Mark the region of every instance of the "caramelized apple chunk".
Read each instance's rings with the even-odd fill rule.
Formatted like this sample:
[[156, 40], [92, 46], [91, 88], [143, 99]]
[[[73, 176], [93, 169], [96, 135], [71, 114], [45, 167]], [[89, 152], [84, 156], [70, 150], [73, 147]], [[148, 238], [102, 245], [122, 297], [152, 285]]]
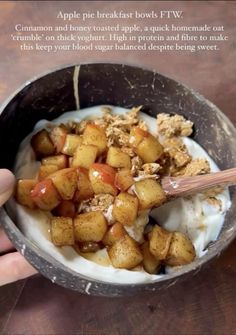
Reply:
[[61, 199], [61, 198], [54, 185], [51, 179], [47, 179], [45, 180], [37, 183], [34, 187], [31, 192], [31, 197], [33, 201], [36, 205], [39, 208], [46, 211], [49, 211], [55, 208], [60, 203]]
[[52, 165], [48, 164], [46, 165], [41, 165], [38, 172], [38, 180], [41, 181], [45, 179], [51, 174], [59, 170], [58, 166], [56, 165]]
[[115, 180], [116, 172], [113, 168], [108, 165], [104, 164], [94, 163], [89, 170], [89, 178], [91, 182], [92, 187], [95, 194], [107, 193], [115, 196], [117, 193], [117, 189], [115, 186]]
[[37, 157], [42, 157], [54, 154], [55, 150], [55, 149], [54, 145], [49, 136], [49, 134], [47, 130], [41, 130], [32, 137], [31, 141], [31, 145]]
[[159, 206], [162, 204], [166, 201], [166, 197], [165, 193], [160, 184], [160, 183], [155, 180], [151, 179], [146, 179], [135, 182], [135, 192], [139, 200], [140, 208], [145, 209]]
[[128, 154], [124, 152], [119, 148], [117, 147], [111, 146], [108, 150], [106, 162], [109, 165], [115, 168], [125, 168], [130, 169], [131, 167], [131, 160]]
[[170, 232], [161, 227], [156, 225], [149, 234], [149, 243], [150, 243], [149, 247], [151, 254], [155, 256], [158, 260], [165, 260], [170, 247], [171, 240], [173, 235], [174, 234]]
[[161, 264], [161, 261], [153, 255], [150, 251], [149, 243], [150, 242], [146, 241], [142, 244], [141, 249], [143, 256], [143, 266], [146, 272], [150, 273], [151, 274], [156, 274]]
[[134, 148], [134, 150], [138, 156], [142, 159], [144, 163], [152, 163], [159, 159], [163, 153], [163, 148], [162, 146], [157, 139], [153, 135], [148, 132], [141, 129], [142, 128], [135, 127], [135, 128], [131, 130], [129, 140], [130, 145]]
[[131, 170], [123, 169], [116, 173], [114, 185], [121, 191], [125, 191], [129, 189], [134, 183], [133, 177], [131, 173]]
[[16, 199], [18, 203], [24, 206], [26, 206], [32, 209], [36, 208], [36, 206], [33, 200], [32, 201], [31, 192], [33, 188], [34, 188], [37, 183], [37, 181], [36, 180], [26, 179], [21, 179], [17, 181], [16, 192]]
[[112, 264], [115, 268], [131, 269], [138, 265], [142, 262], [143, 258], [142, 254], [138, 245], [129, 235], [125, 235], [122, 239], [120, 239], [113, 244], [108, 250], [108, 254]]
[[117, 222], [118, 223], [113, 224], [104, 236], [102, 241], [105, 246], [110, 246], [114, 244], [117, 241], [124, 237], [127, 233], [124, 227], [121, 223]]
[[188, 264], [192, 262], [196, 256], [196, 254], [195, 249], [191, 241], [185, 234], [178, 232], [174, 232], [173, 235], [167, 255], [166, 262], [167, 265], [172, 266], [177, 266], [184, 265]]
[[77, 168], [77, 184], [78, 188], [75, 195], [74, 200], [76, 202], [77, 202], [91, 198], [94, 194], [94, 193], [88, 174], [88, 170], [84, 168]]
[[53, 165], [57, 166], [58, 170], [66, 168], [68, 164], [68, 161], [66, 155], [53, 155], [55, 156], [50, 156], [43, 158], [41, 162], [43, 166], [44, 165]]
[[134, 222], [137, 217], [138, 209], [138, 205], [139, 205], [137, 197], [128, 193], [124, 192], [121, 192], [115, 199], [115, 200], [112, 213], [115, 220], [123, 224], [123, 225], [132, 226]]
[[59, 125], [61, 126], [57, 126], [53, 127], [53, 128], [50, 133], [50, 137], [53, 143], [55, 148], [56, 148], [56, 153], [61, 153], [64, 145], [65, 143], [66, 138], [67, 134], [67, 130], [65, 126], [63, 125]]
[[64, 145], [62, 149], [62, 153], [67, 155], [69, 156], [73, 156], [75, 152], [78, 147], [78, 146], [82, 144], [83, 140], [82, 136], [81, 136], [74, 134], [67, 134], [66, 137]]
[[73, 197], [77, 188], [77, 174], [75, 169], [73, 168], [68, 168], [57, 171], [49, 176], [57, 190], [63, 200], [71, 200]]
[[95, 124], [91, 123], [88, 123], [84, 131], [83, 136], [83, 143], [89, 145], [96, 145], [98, 149], [98, 153], [99, 155], [105, 151], [107, 147], [107, 140], [105, 131], [99, 126]]
[[74, 218], [76, 215], [76, 208], [74, 202], [67, 200], [63, 200], [53, 211], [53, 213], [55, 216], [66, 217]]
[[54, 245], [59, 246], [70, 246], [74, 245], [75, 241], [74, 240], [74, 233], [73, 220], [69, 217], [53, 217], [51, 220], [51, 238]]
[[75, 237], [76, 241], [83, 242], [98, 242], [102, 240], [107, 230], [107, 223], [105, 218], [102, 212], [100, 211], [95, 211], [93, 212], [83, 213], [76, 216], [74, 220], [75, 233]]
[[76, 150], [71, 164], [73, 168], [74, 167], [81, 167], [89, 169], [91, 165], [95, 162], [97, 156], [98, 150], [97, 146], [93, 145], [89, 145], [81, 144]]

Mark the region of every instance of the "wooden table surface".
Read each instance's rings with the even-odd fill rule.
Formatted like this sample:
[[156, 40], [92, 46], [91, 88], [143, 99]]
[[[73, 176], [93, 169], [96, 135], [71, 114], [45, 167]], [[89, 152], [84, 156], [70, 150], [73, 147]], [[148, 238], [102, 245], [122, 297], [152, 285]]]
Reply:
[[[236, 1], [223, 2], [219, 1], [169, 2], [146, 1], [126, 2], [117, 1], [99, 2], [68, 2], [52, 1], [46, 2], [32, 1], [8, 2], [0, 1], [0, 103], [22, 84], [34, 76], [61, 65], [82, 62], [105, 61], [133, 64], [150, 68], [180, 81], [198, 91], [215, 103], [236, 125]], [[117, 299], [99, 298], [78, 294], [55, 285], [39, 275], [35, 277], [0, 288], [0, 334], [7, 334], [117, 334], [220, 334], [236, 334], [236, 245], [235, 241], [217, 260], [191, 279], [171, 287], [160, 293]], [[192, 53], [177, 52], [173, 53], [143, 52], [112, 52], [103, 54], [91, 52], [62, 52], [57, 54], [42, 52], [20, 52], [10, 37], [17, 22], [26, 25], [52, 25], [56, 23], [56, 15], [59, 10], [70, 12], [97, 9], [103, 10], [139, 10], [145, 11], [165, 9], [183, 10], [184, 14], [183, 25], [209, 24], [224, 25], [230, 41], [223, 43], [223, 47], [218, 52]]]

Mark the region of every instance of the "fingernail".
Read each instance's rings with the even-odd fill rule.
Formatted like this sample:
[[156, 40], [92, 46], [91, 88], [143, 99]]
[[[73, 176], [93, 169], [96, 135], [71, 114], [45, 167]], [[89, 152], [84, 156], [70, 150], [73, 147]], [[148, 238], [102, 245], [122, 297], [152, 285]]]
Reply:
[[6, 169], [0, 169], [0, 194], [2, 194], [9, 190], [13, 188], [15, 182], [15, 178], [11, 171], [10, 171]]

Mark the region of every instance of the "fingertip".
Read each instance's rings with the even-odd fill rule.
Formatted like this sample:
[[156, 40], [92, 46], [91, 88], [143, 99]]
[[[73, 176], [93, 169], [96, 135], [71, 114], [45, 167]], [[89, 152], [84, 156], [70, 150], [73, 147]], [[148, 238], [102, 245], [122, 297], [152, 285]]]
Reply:
[[8, 200], [8, 199], [11, 195], [13, 191], [15, 183], [15, 177], [11, 171], [6, 169], [0, 169], [0, 206]]

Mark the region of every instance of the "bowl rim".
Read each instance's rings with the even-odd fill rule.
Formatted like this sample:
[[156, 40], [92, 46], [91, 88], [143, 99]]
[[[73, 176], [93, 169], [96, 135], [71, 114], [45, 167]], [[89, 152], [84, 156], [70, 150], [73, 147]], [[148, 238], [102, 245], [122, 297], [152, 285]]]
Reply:
[[[43, 262], [47, 261], [66, 273], [70, 273], [74, 277], [84, 280], [88, 283], [99, 284], [105, 289], [108, 287], [127, 289], [134, 287], [143, 288], [148, 286], [151, 289], [161, 283], [172, 281], [168, 286], [172, 285], [185, 275], [195, 272], [196, 273], [200, 270], [202, 266], [207, 264], [214, 258], [220, 255], [223, 250], [233, 241], [236, 236], [236, 228], [233, 233], [233, 234], [224, 240], [219, 250], [213, 252], [198, 258], [198, 263], [194, 265], [195, 261], [183, 267], [180, 272], [178, 271], [170, 274], [166, 274], [156, 280], [153, 280], [149, 282], [131, 283], [115, 283], [99, 280], [85, 276], [69, 268], [49, 254], [37, 246], [26, 237], [20, 230], [7, 213], [6, 209], [3, 206], [0, 210], [0, 224], [4, 229], [9, 238], [20, 253], [32, 264], [32, 260], [27, 253], [24, 252], [24, 245], [33, 251]], [[126, 66], [132, 68], [151, 72], [159, 74], [165, 78], [172, 81], [176, 84], [179, 85], [195, 96], [198, 100], [203, 101], [210, 109], [214, 109], [219, 116], [223, 119], [225, 123], [236, 136], [236, 129], [231, 121], [217, 106], [195, 90], [180, 82], [155, 70], [141, 66], [134, 65], [123, 63], [103, 62], [99, 62], [66, 64], [67, 65], [59, 65], [31, 78], [25, 82], [5, 99], [0, 106], [0, 115], [14, 98], [18, 94], [26, 87], [40, 79], [55, 72], [79, 66], [99, 65]], [[42, 273], [42, 269], [35, 264], [33, 266]], [[48, 275], [43, 273], [47, 278], [54, 282], [53, 278]], [[16, 235], [21, 241], [16, 241], [13, 237]], [[63, 286], [63, 283], [57, 282]]]

